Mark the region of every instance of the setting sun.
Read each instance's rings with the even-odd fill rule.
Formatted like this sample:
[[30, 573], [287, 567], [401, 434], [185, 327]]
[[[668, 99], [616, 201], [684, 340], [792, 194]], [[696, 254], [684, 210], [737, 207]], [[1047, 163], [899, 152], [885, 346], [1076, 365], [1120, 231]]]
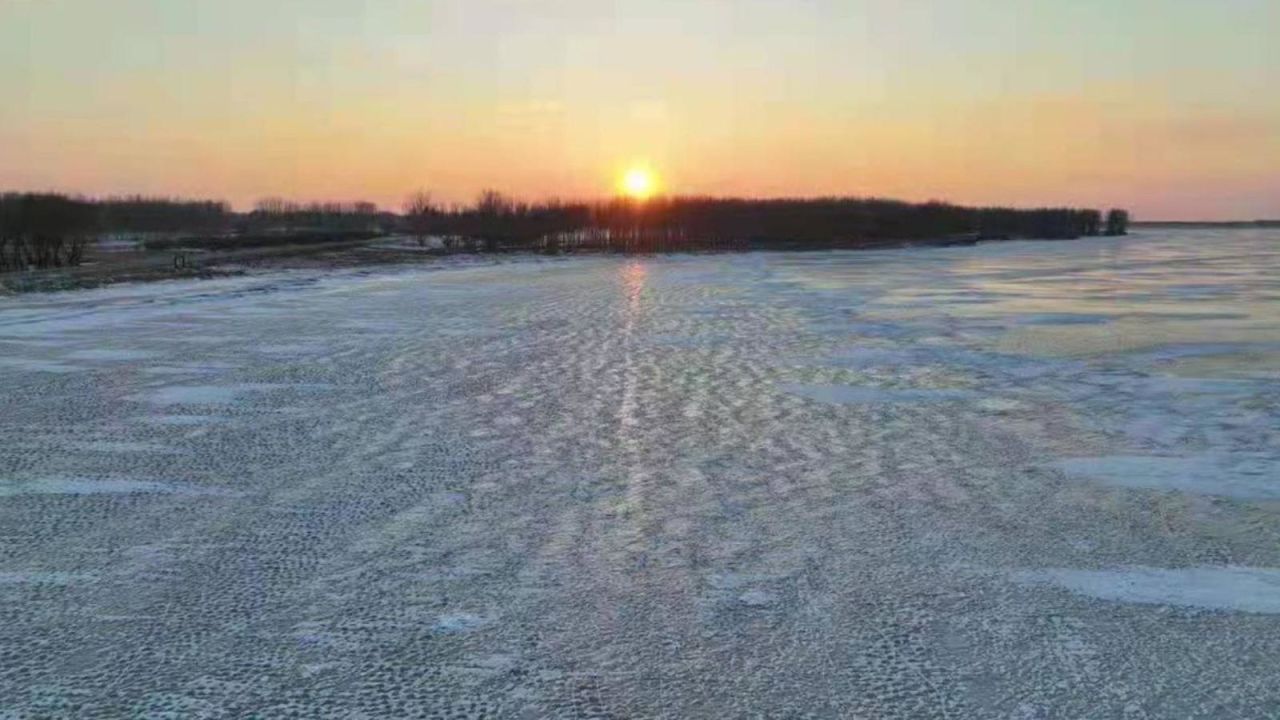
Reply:
[[651, 170], [641, 165], [628, 169], [622, 178], [620, 185], [623, 193], [637, 200], [645, 200], [654, 193], [656, 186], [656, 179]]

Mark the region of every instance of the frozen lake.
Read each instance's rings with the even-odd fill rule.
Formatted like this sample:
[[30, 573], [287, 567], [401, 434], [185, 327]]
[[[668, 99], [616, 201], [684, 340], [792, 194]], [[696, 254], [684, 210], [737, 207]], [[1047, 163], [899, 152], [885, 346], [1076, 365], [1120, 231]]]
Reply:
[[1127, 238], [870, 252], [532, 260], [491, 265], [277, 273], [0, 299], [0, 717], [478, 717], [1254, 718], [1280, 715], [1280, 231], [1148, 230]]

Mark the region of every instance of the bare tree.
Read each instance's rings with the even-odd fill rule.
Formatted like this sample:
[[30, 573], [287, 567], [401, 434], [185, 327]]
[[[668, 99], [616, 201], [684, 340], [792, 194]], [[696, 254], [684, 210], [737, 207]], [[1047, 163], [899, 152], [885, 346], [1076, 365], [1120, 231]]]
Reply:
[[499, 191], [491, 189], [485, 189], [479, 195], [476, 204], [476, 211], [480, 214], [485, 215], [496, 216], [512, 212], [515, 202]]
[[[420, 247], [425, 247], [427, 239], [432, 227], [432, 217], [438, 213], [438, 209], [433, 203], [431, 195], [428, 191], [420, 189], [408, 195], [403, 205], [403, 210], [411, 231]], [[446, 241], [446, 249], [449, 249], [449, 245]]]

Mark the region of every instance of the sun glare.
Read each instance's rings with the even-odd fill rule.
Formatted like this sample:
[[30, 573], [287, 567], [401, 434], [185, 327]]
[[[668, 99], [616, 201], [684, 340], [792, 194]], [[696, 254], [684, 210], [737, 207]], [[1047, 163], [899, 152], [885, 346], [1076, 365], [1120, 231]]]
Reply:
[[641, 166], [636, 166], [627, 170], [621, 179], [620, 186], [623, 193], [636, 200], [645, 200], [653, 194], [656, 188], [656, 180], [654, 174], [648, 168]]

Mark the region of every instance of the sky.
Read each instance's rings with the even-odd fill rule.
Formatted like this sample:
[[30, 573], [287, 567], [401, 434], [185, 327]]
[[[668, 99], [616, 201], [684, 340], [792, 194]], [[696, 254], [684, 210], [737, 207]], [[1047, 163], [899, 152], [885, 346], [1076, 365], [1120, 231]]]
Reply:
[[222, 198], [243, 209], [265, 195], [308, 200], [370, 200], [394, 209], [411, 190], [426, 189], [443, 202], [467, 201], [487, 187], [525, 198], [596, 198], [614, 193], [618, 176], [637, 163], [653, 168], [665, 193], [764, 196], [858, 195], [977, 204], [1123, 206], [1145, 219], [1248, 219], [1280, 216], [1280, 5], [1276, 0], [220, 0], [0, 0], [0, 188], [107, 194], [134, 193]]

